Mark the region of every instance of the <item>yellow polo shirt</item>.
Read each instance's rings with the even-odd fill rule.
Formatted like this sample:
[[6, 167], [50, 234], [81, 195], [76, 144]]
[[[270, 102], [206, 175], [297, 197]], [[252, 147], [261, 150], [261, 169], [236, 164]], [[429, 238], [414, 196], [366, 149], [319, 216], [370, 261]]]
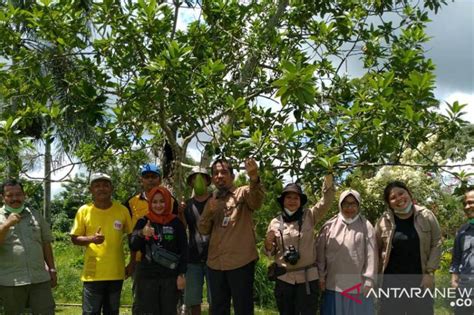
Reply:
[[81, 277], [81, 281], [94, 281], [123, 280], [125, 277], [125, 260], [123, 248], [123, 236], [132, 232], [132, 225], [130, 216], [126, 207], [114, 200], [112, 206], [107, 209], [98, 209], [92, 203], [82, 206], [77, 212], [72, 229], [70, 234], [77, 236], [93, 236], [101, 227], [101, 232], [105, 237], [103, 244], [88, 244], [86, 248], [83, 271]]

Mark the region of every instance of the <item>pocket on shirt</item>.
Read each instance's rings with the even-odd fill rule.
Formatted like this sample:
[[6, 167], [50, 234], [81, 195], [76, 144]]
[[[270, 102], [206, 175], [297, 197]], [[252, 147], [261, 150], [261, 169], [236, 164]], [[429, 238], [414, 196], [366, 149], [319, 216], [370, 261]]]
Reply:
[[31, 230], [32, 240], [37, 242], [42, 243], [41, 228], [38, 224], [32, 223], [31, 226]]

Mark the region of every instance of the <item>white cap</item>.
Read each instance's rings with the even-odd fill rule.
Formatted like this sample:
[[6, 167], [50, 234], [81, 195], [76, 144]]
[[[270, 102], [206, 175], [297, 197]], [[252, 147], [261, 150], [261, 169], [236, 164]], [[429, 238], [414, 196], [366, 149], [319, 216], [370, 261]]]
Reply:
[[104, 173], [93, 173], [90, 178], [90, 180], [89, 184], [92, 184], [94, 181], [99, 180], [101, 179], [106, 180], [112, 183], [112, 180], [110, 176]]

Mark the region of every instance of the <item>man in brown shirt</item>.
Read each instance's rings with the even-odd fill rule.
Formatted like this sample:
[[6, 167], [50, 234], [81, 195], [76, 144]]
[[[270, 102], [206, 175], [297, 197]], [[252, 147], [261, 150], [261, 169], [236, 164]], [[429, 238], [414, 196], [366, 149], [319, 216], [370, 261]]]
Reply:
[[257, 163], [254, 159], [247, 159], [244, 164], [250, 180], [250, 185], [234, 188], [234, 176], [232, 167], [228, 161], [220, 159], [212, 163], [211, 170], [212, 181], [217, 190], [207, 203], [199, 222], [198, 230], [205, 235], [210, 235], [210, 239], [207, 264], [209, 268], [209, 283], [212, 296], [211, 314], [216, 315], [230, 315], [230, 303], [232, 298], [235, 315], [254, 315], [253, 304], [253, 287], [255, 267], [255, 262], [258, 257], [252, 213], [261, 206], [264, 198], [264, 191], [259, 179]]

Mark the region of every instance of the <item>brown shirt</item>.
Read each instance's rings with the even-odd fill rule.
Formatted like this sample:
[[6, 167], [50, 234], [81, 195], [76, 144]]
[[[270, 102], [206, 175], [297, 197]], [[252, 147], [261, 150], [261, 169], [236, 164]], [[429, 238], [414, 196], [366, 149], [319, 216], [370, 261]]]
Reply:
[[[298, 242], [298, 233], [299, 225], [298, 220], [291, 222], [283, 222], [282, 233], [280, 235], [280, 222], [279, 217], [274, 218], [268, 226], [267, 231], [274, 230], [276, 237], [276, 248], [274, 248], [275, 261], [278, 265], [286, 267], [288, 272], [277, 278], [280, 280], [292, 284], [305, 282], [305, 270], [290, 271], [293, 269], [299, 269], [316, 263], [315, 237], [314, 226], [322, 219], [329, 209], [334, 199], [335, 191], [334, 185], [328, 186], [325, 181], [323, 184], [323, 196], [316, 205], [309, 209], [305, 209], [300, 235], [300, 239]], [[285, 262], [283, 256], [284, 250], [282, 247], [281, 235], [283, 235], [283, 242], [285, 246], [293, 245], [300, 252], [300, 258], [296, 265], [291, 265]], [[315, 265], [307, 270], [308, 281], [312, 281], [318, 279], [318, 271]]]
[[[211, 268], [217, 270], [229, 270], [236, 269], [245, 265], [258, 258], [253, 218], [252, 217], [253, 211], [258, 209], [262, 204], [264, 197], [264, 191], [260, 182], [251, 182], [250, 185], [237, 188], [233, 187], [225, 196], [217, 199], [217, 208], [212, 212], [211, 205], [213, 204], [212, 199], [216, 199], [215, 194], [207, 203], [199, 221], [198, 228], [200, 233], [206, 235], [210, 235], [207, 265]], [[223, 223], [226, 216], [229, 218], [227, 224]]]

